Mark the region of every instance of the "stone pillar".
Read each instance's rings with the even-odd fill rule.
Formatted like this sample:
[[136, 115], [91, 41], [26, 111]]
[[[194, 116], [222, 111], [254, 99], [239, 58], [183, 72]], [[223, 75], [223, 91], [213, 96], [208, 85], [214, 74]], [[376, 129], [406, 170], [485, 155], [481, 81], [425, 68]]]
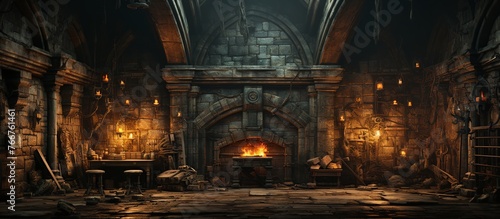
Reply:
[[45, 84], [47, 95], [47, 156], [50, 167], [54, 170], [58, 169], [58, 162], [57, 133], [58, 126], [57, 115], [57, 108], [59, 100], [59, 96], [60, 88], [62, 85], [62, 76], [58, 75], [56, 71], [56, 73], [50, 73], [45, 76]]
[[309, 106], [309, 114], [311, 118], [311, 121], [308, 126], [309, 131], [307, 136], [309, 145], [312, 146], [311, 150], [309, 153], [309, 157], [308, 159], [318, 155], [314, 154], [319, 151], [318, 150], [318, 145], [316, 141], [317, 135], [317, 113], [318, 115], [317, 108], [317, 93], [314, 85], [310, 85], [312, 86], [308, 86]]
[[335, 121], [334, 104], [335, 92], [336, 88], [329, 84], [316, 84], [315, 87], [317, 91], [317, 124], [317, 147], [318, 153], [327, 153], [334, 156], [334, 146], [335, 148], [334, 140], [335, 136], [334, 135], [335, 132], [334, 127]]
[[186, 143], [187, 137], [187, 127], [185, 127], [187, 122], [186, 117], [189, 117], [188, 110], [188, 93], [190, 90], [190, 84], [167, 84], [167, 88], [170, 93], [170, 128], [171, 132], [175, 133], [179, 136], [185, 138], [176, 144], [180, 147], [184, 146], [183, 153], [179, 155], [179, 160], [182, 165], [192, 165], [190, 160], [186, 160], [185, 154], [190, 154], [192, 151], [190, 147]]
[[205, 157], [201, 156], [204, 154], [204, 146], [197, 143], [198, 133], [196, 127], [192, 121], [197, 114], [197, 99], [200, 89], [198, 86], [192, 86], [189, 92], [189, 102], [187, 122], [187, 144], [190, 148], [188, 150], [194, 159], [190, 163], [201, 175], [205, 169], [200, 165], [203, 165], [202, 159]]

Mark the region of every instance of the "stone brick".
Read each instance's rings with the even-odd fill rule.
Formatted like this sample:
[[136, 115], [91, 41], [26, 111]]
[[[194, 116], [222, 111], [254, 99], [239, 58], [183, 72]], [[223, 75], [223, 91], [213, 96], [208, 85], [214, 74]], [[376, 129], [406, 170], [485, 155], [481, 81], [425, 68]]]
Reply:
[[279, 45], [279, 54], [282, 55], [287, 55], [291, 54], [291, 46], [289, 45]]
[[268, 37], [268, 32], [266, 31], [256, 31], [254, 34], [255, 37]]
[[273, 55], [279, 55], [279, 46], [277, 45], [271, 45], [269, 46], [268, 47], [268, 54]]
[[262, 29], [266, 31], [269, 30], [270, 25], [269, 22], [263, 22], [262, 25]]
[[33, 146], [37, 144], [37, 140], [36, 135], [29, 135], [25, 137], [27, 140], [27, 144], [23, 146]]
[[252, 45], [250, 46], [249, 47], [249, 54], [258, 54], [260, 53], [260, 49], [258, 45]]
[[284, 66], [285, 64], [285, 56], [271, 56], [271, 65], [274, 66]]
[[[230, 46], [229, 49], [229, 55], [232, 56], [236, 56], [247, 55], [248, 53], [248, 47], [246, 46]], [[234, 58], [233, 59], [234, 61]]]
[[257, 60], [256, 56], [245, 56], [244, 58], [243, 56], [242, 64], [245, 65], [253, 65], [257, 64]]
[[237, 46], [242, 46], [246, 45], [245, 41], [243, 36], [238, 36], [235, 38], [235, 42]]
[[221, 56], [219, 55], [210, 55], [209, 64], [212, 65], [221, 65]]
[[265, 37], [263, 38], [257, 38], [257, 44], [262, 45], [268, 45], [273, 44], [274, 38]]
[[269, 66], [271, 62], [270, 63], [270, 59], [258, 59], [257, 64], [258, 65], [264, 65]]
[[214, 47], [213, 45], [211, 52], [210, 50], [210, 54], [212, 54], [227, 55], [228, 53], [228, 45], [215, 45]]
[[268, 34], [269, 37], [280, 37], [280, 35], [281, 31], [269, 31]]
[[288, 34], [287, 36], [286, 32], [281, 32], [280, 35], [280, 39], [289, 39]]
[[146, 107], [148, 108], [140, 108], [140, 118], [143, 119], [152, 119], [154, 116], [154, 109], [150, 107]]
[[147, 130], [151, 129], [152, 121], [151, 119], [141, 119], [136, 122], [136, 128], [139, 129], [143, 129]]

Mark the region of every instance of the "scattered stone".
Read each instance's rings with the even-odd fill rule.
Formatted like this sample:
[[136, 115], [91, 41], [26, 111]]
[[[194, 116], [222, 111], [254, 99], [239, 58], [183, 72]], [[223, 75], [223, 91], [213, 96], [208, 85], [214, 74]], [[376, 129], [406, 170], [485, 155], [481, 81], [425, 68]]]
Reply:
[[316, 165], [320, 163], [320, 158], [318, 157], [314, 157], [316, 158], [312, 158], [307, 161], [307, 164], [310, 166]]
[[475, 194], [475, 190], [471, 189], [464, 188], [460, 188], [459, 193], [461, 196], [468, 197], [473, 197]]
[[393, 175], [389, 178], [388, 179], [388, 186], [394, 188], [398, 188], [402, 187], [406, 185], [406, 183], [403, 177], [399, 175]]
[[307, 188], [311, 189], [315, 189], [316, 187], [316, 183], [308, 183], [306, 184]]
[[84, 198], [86, 205], [96, 205], [101, 201], [101, 197], [97, 196], [88, 196], [90, 197], [86, 197]]
[[320, 164], [322, 168], [327, 168], [328, 164], [332, 161], [332, 159], [330, 155], [327, 155], [323, 156], [320, 160]]
[[67, 201], [63, 200], [59, 200], [57, 206], [57, 208], [58, 210], [66, 215], [71, 215], [76, 214], [76, 209], [73, 204]]
[[310, 166], [310, 169], [319, 169], [322, 167], [318, 164]]

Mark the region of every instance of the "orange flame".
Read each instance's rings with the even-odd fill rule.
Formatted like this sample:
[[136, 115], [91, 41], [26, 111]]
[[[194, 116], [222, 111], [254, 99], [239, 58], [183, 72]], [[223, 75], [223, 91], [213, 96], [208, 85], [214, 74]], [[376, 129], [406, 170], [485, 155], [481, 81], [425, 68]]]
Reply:
[[263, 143], [259, 144], [261, 145], [256, 146], [248, 145], [244, 147], [243, 147], [241, 156], [244, 157], [266, 157], [266, 153], [268, 152], [266, 145]]

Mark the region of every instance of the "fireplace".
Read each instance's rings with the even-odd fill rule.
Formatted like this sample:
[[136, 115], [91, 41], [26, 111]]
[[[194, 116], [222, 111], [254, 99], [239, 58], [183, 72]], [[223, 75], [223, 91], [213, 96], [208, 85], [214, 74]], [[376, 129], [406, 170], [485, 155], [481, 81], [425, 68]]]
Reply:
[[[335, 91], [341, 79], [341, 69], [336, 66], [320, 66], [296, 68], [285, 66], [276, 67], [256, 66], [226, 67], [180, 66], [171, 66], [163, 70], [163, 77], [166, 82], [170, 97], [170, 131], [175, 132], [182, 131], [185, 135], [185, 147], [186, 163], [208, 178], [216, 176], [225, 180], [228, 186], [237, 179], [242, 186], [253, 180], [243, 181], [251, 175], [257, 176], [258, 186], [284, 182], [300, 183], [309, 181], [309, 169], [306, 163], [307, 159], [322, 153], [333, 154], [335, 141], [334, 100]], [[256, 157], [252, 159], [240, 157], [245, 144], [258, 142], [267, 145], [267, 157]]]
[[232, 187], [237, 188], [241, 187], [244, 183], [242, 179], [243, 178], [247, 179], [247, 181], [256, 181], [258, 185], [262, 185], [265, 187], [270, 188], [273, 186], [272, 171], [273, 166], [272, 161], [272, 157], [247, 156], [243, 157], [242, 156], [232, 157], [233, 166], [233, 170]]

